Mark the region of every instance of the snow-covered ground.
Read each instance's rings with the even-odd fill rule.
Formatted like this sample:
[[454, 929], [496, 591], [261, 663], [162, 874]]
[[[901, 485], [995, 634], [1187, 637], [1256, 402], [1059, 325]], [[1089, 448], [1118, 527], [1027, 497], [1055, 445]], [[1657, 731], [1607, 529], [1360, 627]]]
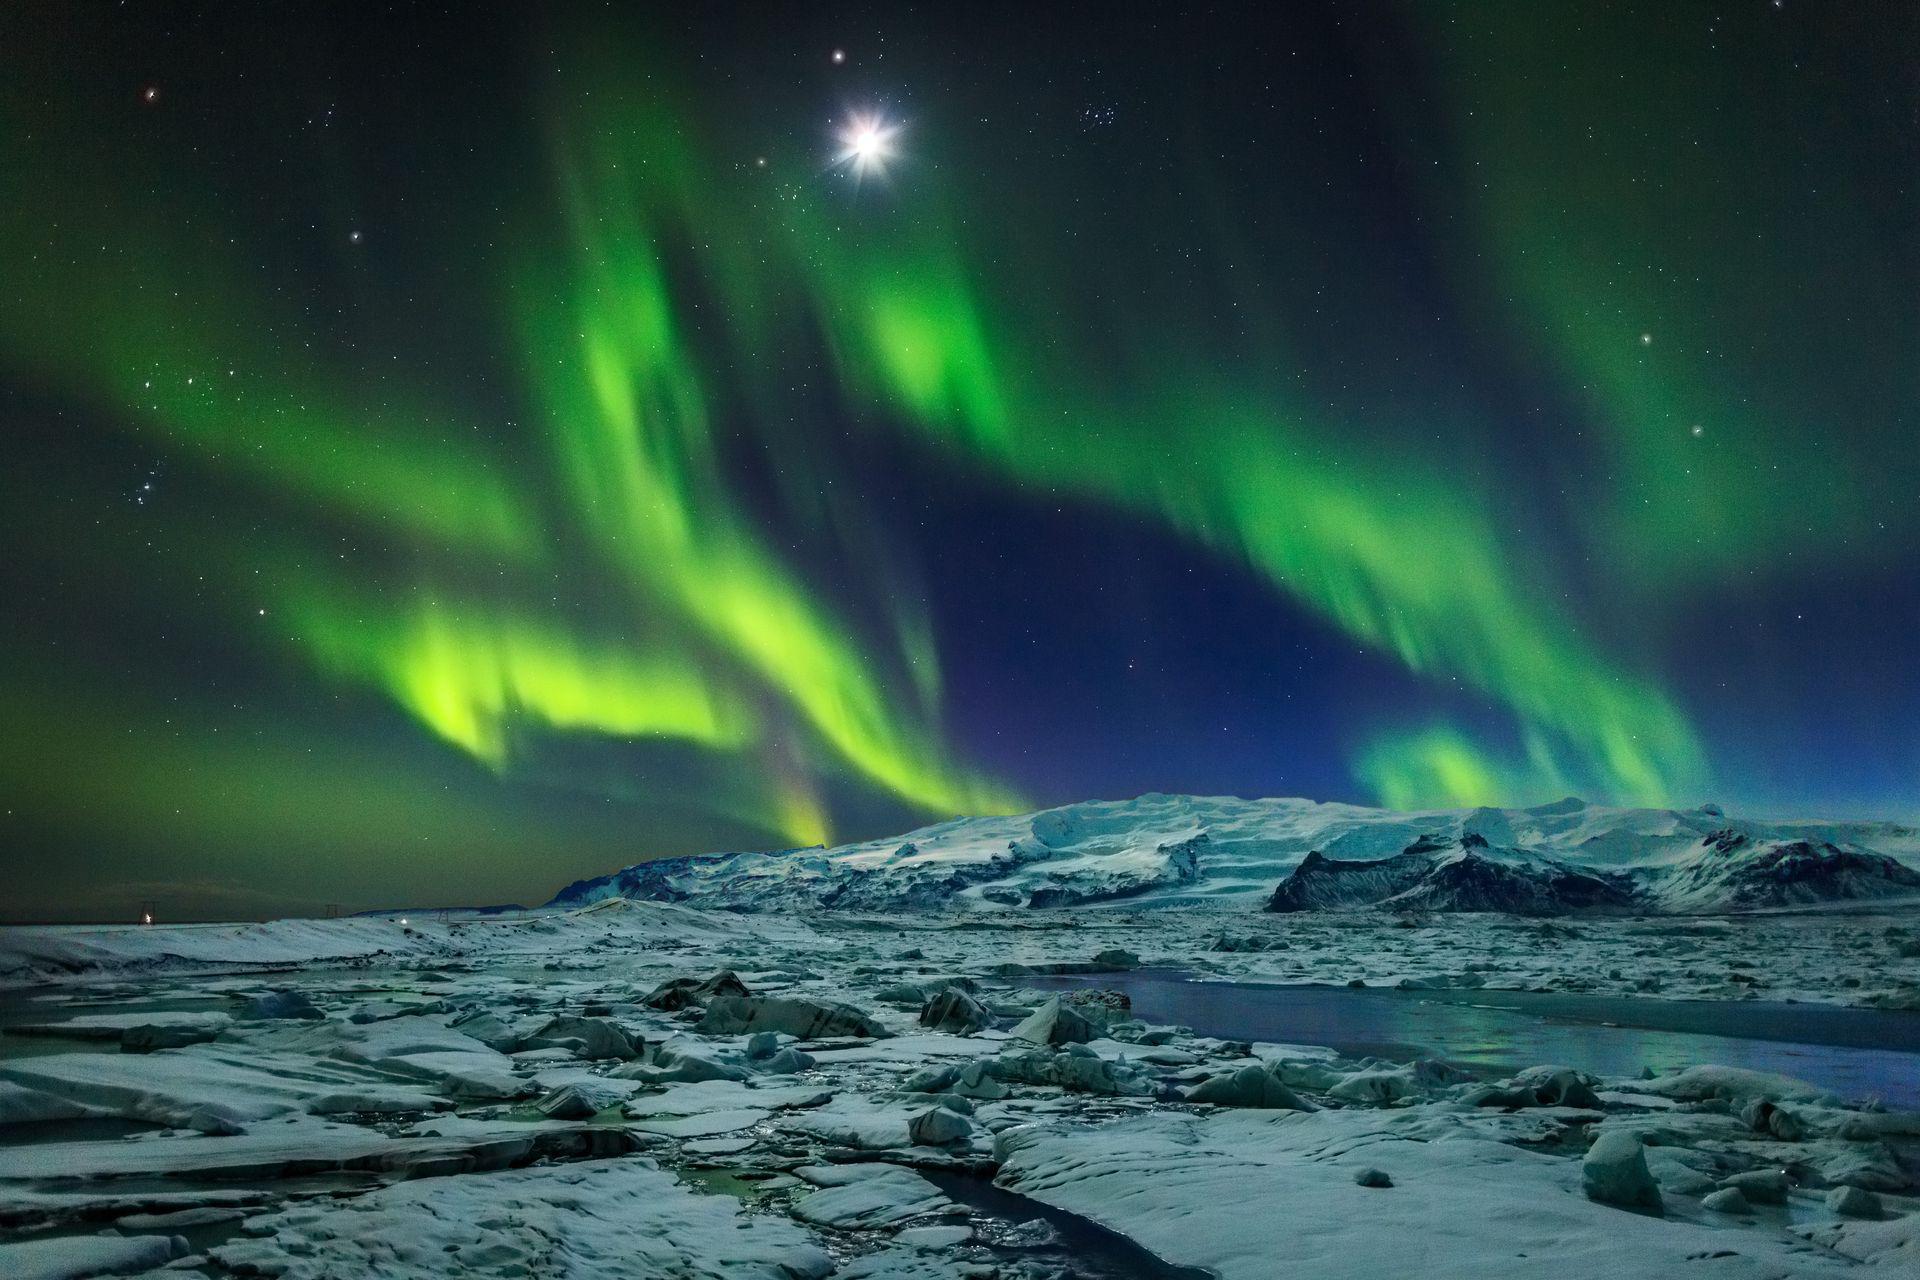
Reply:
[[[0, 1275], [840, 1277], [1133, 1276], [1893, 1276], [1920, 1271], [1920, 1115], [1879, 1109], [1822, 1087], [1700, 1062], [1688, 1070], [1599, 1076], [1577, 1061], [1476, 1069], [1405, 1055], [1343, 1057], [1303, 1025], [1294, 1043], [1252, 1042], [1136, 1020], [1115, 987], [1136, 962], [1230, 980], [1384, 987], [1395, 1001], [1516, 990], [1731, 1002], [1811, 1000], [1854, 1019], [1917, 1019], [1920, 924], [1909, 907], [1694, 918], [1261, 913], [1254, 893], [1230, 910], [838, 910], [747, 914], [597, 895], [576, 910], [216, 926], [0, 930]], [[1435, 826], [1423, 821], [1349, 853], [1390, 853]], [[1037, 989], [1059, 971], [1092, 971], [1066, 996]], [[1270, 892], [1284, 858], [1246, 875]], [[1105, 840], [1091, 823], [1065, 845]]]

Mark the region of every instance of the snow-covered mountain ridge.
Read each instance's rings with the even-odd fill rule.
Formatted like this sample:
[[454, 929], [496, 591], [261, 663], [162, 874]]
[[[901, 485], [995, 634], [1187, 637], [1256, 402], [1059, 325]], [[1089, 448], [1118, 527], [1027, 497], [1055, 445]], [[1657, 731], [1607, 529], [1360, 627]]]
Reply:
[[1402, 812], [1305, 800], [1147, 795], [1133, 800], [1086, 802], [1014, 817], [955, 819], [893, 838], [836, 847], [665, 858], [569, 885], [549, 905], [568, 908], [615, 897], [741, 910], [974, 908], [1004, 910], [1110, 904], [1312, 910], [1376, 906], [1429, 910], [1510, 910], [1553, 914], [1582, 910], [1711, 912], [1870, 898], [1920, 897], [1920, 831], [1893, 823], [1729, 819], [1714, 805], [1686, 810], [1609, 808], [1571, 799], [1527, 809], [1469, 809]]

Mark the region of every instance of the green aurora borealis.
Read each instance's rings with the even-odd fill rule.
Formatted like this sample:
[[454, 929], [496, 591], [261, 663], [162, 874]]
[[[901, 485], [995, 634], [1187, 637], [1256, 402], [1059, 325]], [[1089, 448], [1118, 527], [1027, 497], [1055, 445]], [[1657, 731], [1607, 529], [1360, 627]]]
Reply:
[[[517, 898], [650, 854], [821, 842], [1143, 788], [1298, 793], [1411, 807], [1557, 799], [1914, 811], [1920, 783], [1915, 530], [1920, 349], [1912, 10], [1509, 5], [1319, 5], [1252, 23], [1084, 15], [694, 12], [652, 19], [494, 9], [356, 19], [297, 5], [274, 20], [184, 6], [93, 15], [31, 3], [1, 17], [0, 369], [10, 601], [0, 641], [8, 857], [33, 873], [5, 914], [232, 913]], [[903, 123], [897, 163], [859, 183], [832, 166], [832, 117], [881, 108]]]

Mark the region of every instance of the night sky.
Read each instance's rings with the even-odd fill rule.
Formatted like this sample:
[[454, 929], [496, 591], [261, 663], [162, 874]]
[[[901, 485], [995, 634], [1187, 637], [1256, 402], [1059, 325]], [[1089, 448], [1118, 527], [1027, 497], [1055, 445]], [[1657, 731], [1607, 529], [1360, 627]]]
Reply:
[[946, 817], [1156, 791], [1296, 795], [1408, 806], [1589, 800], [1911, 817], [1920, 801], [1920, 7], [1793, 1], [1206, 6], [15, 3], [0, 10], [0, 865], [7, 918], [250, 916], [377, 905], [541, 901], [561, 882], [655, 855], [860, 839]]

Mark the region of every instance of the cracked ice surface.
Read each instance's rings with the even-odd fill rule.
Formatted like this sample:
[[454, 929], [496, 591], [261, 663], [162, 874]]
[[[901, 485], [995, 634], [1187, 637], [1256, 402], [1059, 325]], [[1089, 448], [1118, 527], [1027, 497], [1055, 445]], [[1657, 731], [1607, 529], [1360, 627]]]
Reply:
[[[701, 1276], [992, 1277], [1507, 1275], [1814, 1276], [1910, 1272], [1920, 1245], [1920, 1115], [1862, 1107], [1823, 1085], [1702, 1062], [1660, 1074], [1600, 1074], [1578, 1059], [1489, 1070], [1399, 1056], [1342, 1056], [1310, 1022], [1267, 1044], [1136, 1019], [1117, 975], [1138, 961], [1215, 978], [1412, 988], [1374, 998], [1528, 990], [1739, 1005], [1799, 998], [1851, 1016], [1911, 1020], [1920, 926], [1901, 912], [1777, 914], [1725, 919], [1534, 920], [1492, 915], [1427, 921], [1190, 911], [758, 916], [610, 899], [583, 910], [501, 916], [0, 933], [0, 970], [19, 981], [0, 1014], [0, 1274]], [[1038, 990], [1039, 973], [1084, 970], [1085, 990]], [[1597, 1138], [1607, 1134], [1618, 1163], [1586, 1167]]]

